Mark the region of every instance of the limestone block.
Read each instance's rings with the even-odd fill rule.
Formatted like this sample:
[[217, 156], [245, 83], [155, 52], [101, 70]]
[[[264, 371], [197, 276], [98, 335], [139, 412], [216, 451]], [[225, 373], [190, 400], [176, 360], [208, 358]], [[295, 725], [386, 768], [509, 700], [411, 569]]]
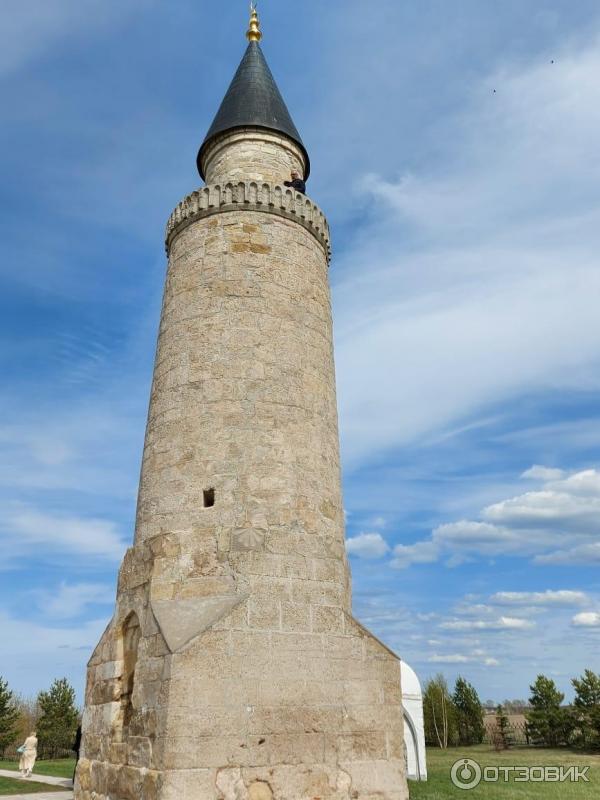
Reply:
[[167, 726], [167, 731], [169, 736], [177, 735], [182, 736], [190, 729], [194, 729], [194, 735], [200, 737], [211, 737], [244, 735], [248, 728], [252, 713], [245, 707], [241, 705], [231, 708], [224, 707], [217, 705], [202, 706], [184, 710], [175, 707], [169, 714]]
[[273, 800], [273, 793], [269, 785], [266, 781], [255, 781], [248, 787], [248, 800]]
[[101, 681], [107, 681], [115, 678], [119, 678], [122, 674], [123, 666], [123, 660], [118, 660], [116, 661], [108, 661], [105, 663], [99, 665], [95, 675], [96, 680]]
[[338, 606], [312, 606], [312, 630], [316, 633], [344, 633], [344, 623], [343, 610]]
[[279, 765], [268, 770], [252, 769], [242, 769], [242, 776], [246, 784], [252, 786], [254, 781], [261, 781], [267, 784], [272, 793], [273, 800], [314, 800], [318, 798], [322, 800], [355, 800], [352, 790], [350, 777], [344, 770], [332, 765], [297, 765], [291, 766]]
[[97, 761], [91, 761], [90, 778], [90, 785], [94, 787], [94, 791], [101, 794], [106, 794], [108, 790], [107, 777], [108, 769], [106, 765]]
[[224, 616], [237, 605], [247, 599], [242, 595], [231, 595], [219, 597], [205, 597], [189, 599], [153, 600], [152, 609], [162, 633], [171, 651], [175, 653], [200, 634], [216, 621]]
[[281, 627], [283, 631], [305, 631], [310, 628], [310, 606], [283, 602], [281, 605]]
[[257, 597], [250, 597], [248, 602], [249, 626], [256, 629], [281, 630], [281, 606], [279, 601], [273, 598]]
[[216, 790], [216, 771], [204, 769], [186, 769], [179, 771], [171, 771], [163, 777], [161, 790], [159, 796], [161, 800], [197, 800], [197, 798], [205, 798], [213, 800], [217, 797]]
[[121, 800], [139, 800], [142, 794], [143, 780], [143, 776], [141, 771], [132, 767], [122, 766], [117, 767], [110, 765], [107, 771], [107, 795], [117, 797]]
[[92, 763], [86, 758], [80, 758], [77, 767], [77, 781], [80, 789], [86, 791], [90, 790], [91, 784], [91, 769]]
[[351, 761], [340, 762], [340, 767], [350, 775], [352, 788], [360, 800], [379, 800], [383, 798], [387, 800], [407, 800], [407, 794], [403, 760], [393, 761], [386, 760], [376, 761]]
[[388, 759], [386, 734], [384, 731], [372, 730], [358, 733], [337, 736], [328, 743], [334, 747], [336, 763], [348, 761], [374, 761]]
[[217, 773], [216, 786], [219, 793], [218, 796], [219, 800], [248, 800], [248, 792], [243, 780], [240, 768], [233, 768], [229, 769], [222, 769]]
[[136, 767], [150, 768], [152, 765], [152, 741], [147, 737], [138, 737], [130, 736], [129, 740], [128, 763]]
[[145, 770], [142, 774], [142, 789], [141, 800], [158, 800], [161, 795], [161, 788], [163, 781], [161, 774], [156, 771]]
[[113, 742], [109, 745], [108, 756], [109, 761], [114, 764], [127, 764], [129, 751], [127, 742]]

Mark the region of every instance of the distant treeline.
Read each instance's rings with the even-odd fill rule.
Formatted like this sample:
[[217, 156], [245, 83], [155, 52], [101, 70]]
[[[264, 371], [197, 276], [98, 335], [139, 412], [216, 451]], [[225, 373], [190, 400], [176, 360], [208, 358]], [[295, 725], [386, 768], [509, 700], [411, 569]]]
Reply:
[[[568, 746], [591, 750], [600, 750], [600, 675], [587, 669], [581, 677], [572, 679], [576, 699], [571, 706], [564, 706], [564, 694], [559, 691], [554, 681], [541, 674], [530, 687], [531, 695], [527, 701], [517, 700], [493, 707], [490, 703], [482, 704], [475, 688], [460, 676], [451, 695], [446, 679], [440, 674], [426, 683], [424, 690], [424, 712], [426, 741], [428, 745], [444, 748], [451, 746], [480, 744], [486, 739], [498, 749], [504, 749], [516, 744], [525, 744], [551, 747]], [[490, 712], [495, 715], [495, 724], [489, 725]]]
[[70, 755], [74, 741], [80, 715], [75, 702], [75, 691], [66, 679], [56, 679], [47, 691], [42, 691], [34, 698], [25, 698], [11, 691], [7, 682], [0, 677], [0, 755], [6, 758], [16, 758], [16, 747], [21, 744], [31, 732], [36, 731], [38, 739], [38, 757], [43, 758], [53, 758]]

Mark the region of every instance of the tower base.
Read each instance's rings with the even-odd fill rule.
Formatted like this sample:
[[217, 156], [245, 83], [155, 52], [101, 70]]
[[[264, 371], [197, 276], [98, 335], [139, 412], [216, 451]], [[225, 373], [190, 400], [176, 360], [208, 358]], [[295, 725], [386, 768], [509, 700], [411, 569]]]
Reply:
[[[90, 662], [84, 724], [84, 747], [77, 773], [75, 800], [407, 800], [399, 659], [343, 610], [324, 606], [316, 611], [312, 633], [295, 632], [293, 609], [285, 609], [280, 631], [251, 629], [259, 611], [247, 597], [200, 634], [178, 648], [173, 637], [187, 625], [177, 614], [162, 618], [165, 630], [157, 623], [151, 601], [145, 609], [130, 595], [131, 603], [122, 603]], [[132, 639], [138, 655], [131, 656]], [[264, 626], [274, 623], [265, 617]]]

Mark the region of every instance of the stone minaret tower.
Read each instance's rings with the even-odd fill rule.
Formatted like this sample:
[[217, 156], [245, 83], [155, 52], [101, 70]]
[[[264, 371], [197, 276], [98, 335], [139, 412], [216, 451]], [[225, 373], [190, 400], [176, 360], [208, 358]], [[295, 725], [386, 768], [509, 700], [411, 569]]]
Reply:
[[294, 168], [308, 178], [310, 160], [261, 51], [258, 17], [253, 10], [246, 53], [198, 155], [198, 168], [207, 185], [181, 201], [167, 224], [166, 243], [169, 260], [141, 474], [135, 540], [121, 567], [115, 614], [89, 662], [81, 755], [75, 793], [77, 800], [406, 800], [399, 659], [352, 618], [349, 571], [345, 554], [328, 271], [330, 247], [327, 219], [311, 199], [281, 185]]

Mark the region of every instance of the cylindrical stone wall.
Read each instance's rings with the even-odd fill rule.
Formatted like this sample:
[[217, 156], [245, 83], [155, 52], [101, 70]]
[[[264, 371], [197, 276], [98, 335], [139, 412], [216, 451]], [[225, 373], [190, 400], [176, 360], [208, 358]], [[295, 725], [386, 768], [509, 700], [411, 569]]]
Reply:
[[264, 181], [275, 184], [280, 184], [289, 179], [291, 171], [296, 170], [304, 177], [306, 167], [304, 154], [299, 146], [286, 136], [258, 128], [236, 129], [221, 135], [213, 140], [203, 155], [203, 168], [207, 184], [244, 181]]
[[318, 603], [347, 609], [348, 581], [344, 543], [330, 301], [325, 248], [312, 233], [296, 222], [271, 213], [234, 211], [200, 218], [174, 235], [172, 239], [147, 429], [138, 504], [136, 543], [167, 533], [180, 539], [185, 557], [154, 566], [153, 599], [170, 599], [249, 590], [274, 618], [283, 612], [268, 579], [297, 581], [293, 596], [310, 630], [312, 595]]
[[89, 662], [82, 749], [74, 793], [78, 800], [407, 800], [399, 659], [351, 617], [348, 563], [345, 555], [328, 270], [329, 232], [323, 213], [306, 197], [265, 180], [271, 169], [256, 163], [256, 180], [237, 181], [228, 166], [221, 169], [224, 182], [195, 192], [178, 205], [167, 226], [168, 268], [144, 450], [134, 545], [126, 554], [120, 573], [115, 614]]

